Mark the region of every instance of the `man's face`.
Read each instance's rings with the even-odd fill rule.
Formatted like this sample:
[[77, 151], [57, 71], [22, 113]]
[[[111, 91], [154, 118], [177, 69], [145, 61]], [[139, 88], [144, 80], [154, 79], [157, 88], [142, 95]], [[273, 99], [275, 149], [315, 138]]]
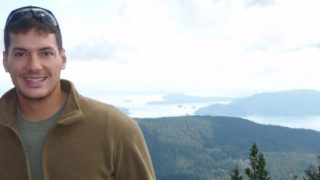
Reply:
[[55, 35], [51, 33], [50, 34], [40, 33], [34, 29], [32, 29], [26, 33], [10, 34], [10, 45], [7, 52], [3, 52], [3, 64], [6, 72], [10, 73], [12, 81], [15, 86], [19, 96], [28, 99], [41, 99], [60, 91], [60, 76], [61, 70], [65, 68], [66, 63], [66, 59], [64, 50], [59, 51], [56, 42]]

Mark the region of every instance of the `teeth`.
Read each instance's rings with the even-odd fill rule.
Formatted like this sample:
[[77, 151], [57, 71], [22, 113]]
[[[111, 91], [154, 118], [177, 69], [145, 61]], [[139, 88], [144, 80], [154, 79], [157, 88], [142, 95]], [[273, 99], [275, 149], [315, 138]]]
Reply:
[[45, 77], [26, 77], [25, 80], [31, 83], [38, 83], [45, 80], [47, 78]]

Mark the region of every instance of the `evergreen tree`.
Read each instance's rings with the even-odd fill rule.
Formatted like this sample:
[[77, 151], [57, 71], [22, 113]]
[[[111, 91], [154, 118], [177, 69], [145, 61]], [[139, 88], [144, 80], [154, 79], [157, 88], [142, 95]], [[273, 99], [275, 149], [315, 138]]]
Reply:
[[265, 168], [266, 164], [263, 153], [259, 153], [259, 151], [257, 145], [254, 143], [251, 148], [250, 155], [250, 167], [249, 167], [245, 169], [245, 173], [249, 178], [251, 180], [270, 180], [271, 178], [269, 177], [267, 172]]
[[[320, 165], [318, 167], [310, 166], [307, 170], [306, 168], [305, 173], [306, 175], [308, 177], [303, 179], [307, 180], [320, 180]], [[320, 156], [318, 156], [318, 160], [320, 163]]]
[[231, 180], [242, 180], [242, 176], [240, 175], [238, 167], [236, 167], [236, 168], [232, 170], [231, 175], [230, 173]]

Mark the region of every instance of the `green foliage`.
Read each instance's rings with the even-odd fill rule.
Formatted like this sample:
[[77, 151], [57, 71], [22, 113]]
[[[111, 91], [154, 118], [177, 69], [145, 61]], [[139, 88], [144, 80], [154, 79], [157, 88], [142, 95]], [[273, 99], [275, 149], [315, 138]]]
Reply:
[[320, 148], [320, 132], [308, 130], [293, 129], [276, 126], [272, 126], [260, 125], [241, 118], [225, 117], [197, 116], [184, 116], [180, 117], [168, 117], [152, 119], [153, 118], [136, 119], [142, 130], [149, 148], [158, 180], [176, 180], [180, 179], [205, 180], [225, 180], [230, 179], [230, 170], [236, 166], [242, 171], [249, 165], [248, 152], [248, 147], [251, 147], [253, 142], [258, 142], [260, 147], [264, 150], [264, 154], [268, 162], [265, 167], [271, 172], [272, 179], [283, 180], [293, 179], [293, 175], [303, 176], [305, 169], [314, 158]]
[[[308, 169], [305, 170], [305, 173], [306, 175], [308, 177], [303, 179], [310, 180], [320, 180], [320, 165], [317, 167], [311, 165]], [[320, 163], [320, 156], [318, 156], [318, 159]]]
[[[273, 179], [279, 180], [283, 180], [294, 179], [301, 180], [304, 175], [304, 170], [311, 164], [316, 164], [317, 160], [315, 157], [316, 157], [316, 153], [312, 154], [308, 154], [299, 152], [264, 152], [265, 158], [268, 162], [266, 168], [267, 166], [268, 171]], [[296, 176], [297, 178], [294, 177]]]
[[231, 180], [242, 180], [242, 176], [240, 174], [239, 169], [237, 166], [236, 168], [232, 170], [230, 176]]
[[249, 167], [245, 169], [245, 173], [249, 178], [251, 180], [268, 180], [272, 179], [268, 176], [268, 173], [265, 168], [266, 164], [263, 153], [259, 153], [259, 151], [257, 145], [254, 143], [251, 148], [250, 155], [250, 167]]

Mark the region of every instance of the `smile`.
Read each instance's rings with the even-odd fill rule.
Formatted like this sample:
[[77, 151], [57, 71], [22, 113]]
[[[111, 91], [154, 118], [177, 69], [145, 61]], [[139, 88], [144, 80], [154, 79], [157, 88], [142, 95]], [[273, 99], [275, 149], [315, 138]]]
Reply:
[[24, 79], [26, 83], [30, 86], [37, 86], [39, 85], [47, 79], [47, 77], [26, 77], [22, 78]]

